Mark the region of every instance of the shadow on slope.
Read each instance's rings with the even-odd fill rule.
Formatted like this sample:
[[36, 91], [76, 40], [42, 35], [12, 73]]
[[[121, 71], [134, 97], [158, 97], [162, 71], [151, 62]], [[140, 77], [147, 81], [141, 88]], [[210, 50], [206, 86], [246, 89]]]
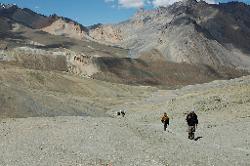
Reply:
[[127, 84], [134, 85], [143, 85], [156, 86], [169, 89], [175, 89], [187, 85], [200, 83], [204, 83], [219, 79], [229, 79], [239, 77], [243, 75], [247, 75], [247, 72], [224, 67], [220, 67], [219, 69], [214, 69], [208, 66], [204, 66], [192, 65], [184, 63], [176, 63], [168, 62], [161, 60], [146, 61], [142, 59], [119, 58], [109, 57], [103, 57], [101, 58], [97, 58], [96, 62], [100, 67], [100, 72], [94, 75], [93, 74], [93, 78], [107, 81], [111, 82]]

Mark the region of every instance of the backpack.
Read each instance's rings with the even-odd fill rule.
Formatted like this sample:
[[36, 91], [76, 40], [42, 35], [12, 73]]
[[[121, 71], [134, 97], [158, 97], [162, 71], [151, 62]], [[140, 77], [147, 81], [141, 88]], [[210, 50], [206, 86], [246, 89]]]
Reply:
[[166, 121], [168, 125], [169, 123], [169, 117], [167, 116], [163, 116], [161, 119], [162, 124], [163, 123]]

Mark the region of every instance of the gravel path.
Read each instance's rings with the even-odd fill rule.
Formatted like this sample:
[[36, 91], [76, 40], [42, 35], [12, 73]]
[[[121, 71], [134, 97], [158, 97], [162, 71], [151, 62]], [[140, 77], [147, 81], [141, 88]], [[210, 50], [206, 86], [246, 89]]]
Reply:
[[197, 141], [189, 141], [187, 138], [186, 128], [181, 119], [175, 119], [171, 121], [171, 125], [167, 132], [162, 132], [162, 126], [160, 123], [142, 122], [136, 122], [129, 116], [126, 118], [106, 118], [72, 117], [40, 118], [14, 119], [3, 120], [0, 126], [1, 136], [0, 147], [0, 163], [5, 166], [10, 165], [26, 166], [27, 165], [37, 165], [41, 166], [52, 165], [124, 165], [145, 165], [149, 166], [174, 165], [236, 165], [247, 166], [250, 162], [250, 140], [249, 134], [250, 118], [245, 118], [239, 119], [234, 123], [228, 122], [218, 123], [211, 125], [205, 121], [204, 117], [200, 117], [201, 123], [195, 136], [202, 137]]
[[[0, 123], [0, 166], [25, 166], [29, 165], [34, 166], [89, 166], [93, 165], [102, 166], [126, 166], [130, 165], [147, 166], [218, 166], [248, 166], [250, 162], [250, 99], [248, 95], [250, 90], [249, 82], [250, 78], [247, 78], [235, 80], [228, 83], [220, 82], [204, 85], [204, 89], [199, 85], [187, 87], [183, 89], [174, 91], [159, 91], [154, 93], [146, 99], [138, 100], [116, 107], [107, 113], [113, 116], [99, 117], [76, 117], [72, 116], [56, 117], [46, 117], [11, 119], [2, 119]], [[196, 134], [197, 141], [191, 141], [187, 139], [186, 125], [185, 120], [185, 113], [194, 106], [196, 106], [200, 124], [199, 125]], [[160, 121], [160, 117], [163, 111], [167, 111], [170, 117], [170, 126], [166, 132], [163, 131], [163, 127]], [[115, 111], [120, 108], [126, 108], [128, 111], [125, 118], [114, 116]], [[218, 85], [223, 83], [223, 87]]]

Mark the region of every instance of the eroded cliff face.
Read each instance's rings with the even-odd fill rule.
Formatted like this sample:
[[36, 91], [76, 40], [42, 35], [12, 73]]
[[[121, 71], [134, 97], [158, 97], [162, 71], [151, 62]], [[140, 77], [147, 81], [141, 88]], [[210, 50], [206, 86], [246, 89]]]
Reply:
[[36, 49], [27, 47], [20, 47], [10, 50], [4, 50], [0, 51], [0, 62], [5, 63], [15, 64], [15, 65], [29, 69], [41, 70], [42, 71], [59, 71], [68, 72], [74, 74], [74, 75], [90, 77], [91, 76], [99, 71], [98, 65], [96, 64], [95, 59], [97, 57], [88, 56], [83, 53], [79, 53], [64, 49], [54, 50], [48, 51], [40, 49]]
[[76, 75], [87, 76], [89, 77], [96, 73], [100, 72], [98, 65], [98, 64], [95, 63], [95, 57], [88, 56], [83, 54], [77, 54], [72, 57], [72, 55], [68, 60], [68, 68], [69, 72], [76, 74]]

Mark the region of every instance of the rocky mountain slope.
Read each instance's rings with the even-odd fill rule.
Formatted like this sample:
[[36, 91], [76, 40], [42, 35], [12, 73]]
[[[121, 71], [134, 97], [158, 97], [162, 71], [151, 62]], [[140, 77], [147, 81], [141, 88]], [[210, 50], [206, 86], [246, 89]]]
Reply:
[[188, 0], [175, 3], [168, 7], [162, 7], [151, 10], [139, 10], [130, 20], [113, 25], [101, 25], [91, 29], [89, 33], [91, 37], [95, 38], [96, 40], [122, 46], [131, 50], [130, 52], [130, 56], [137, 58], [146, 53], [151, 53], [153, 49], [158, 51], [158, 55], [153, 53], [153, 56], [163, 56], [166, 60], [171, 62], [208, 65], [214, 68], [222, 65], [235, 68], [250, 69], [250, 48], [248, 43], [250, 42], [250, 28], [249, 24], [250, 10], [250, 6], [240, 2], [233, 2], [221, 4], [208, 4], [203, 1], [198, 2], [194, 0]]
[[99, 72], [98, 66], [91, 60], [99, 57], [126, 57], [128, 51], [121, 48], [108, 46], [91, 41], [87, 39], [85, 40], [79, 40], [71, 38], [64, 36], [56, 35], [52, 35], [39, 29], [29, 27], [10, 18], [1, 16], [0, 19], [0, 63], [9, 63], [20, 66], [30, 69], [34, 69], [38, 70], [47, 71], [55, 70], [68, 72], [79, 75], [84, 76], [90, 76], [96, 72]]
[[25, 8], [22, 9], [15, 5], [9, 5], [1, 4], [0, 7], [0, 16], [8, 18], [18, 23], [20, 23], [31, 28], [36, 29], [40, 29], [51, 34], [57, 35], [61, 35], [74, 38], [77, 39], [84, 39], [84, 37], [87, 37], [88, 29], [75, 21], [72, 20], [67, 18], [58, 16], [54, 14], [48, 17], [34, 12], [32, 10]]
[[52, 20], [54, 20], [50, 25], [46, 26], [41, 29], [42, 30], [51, 34], [55, 35], [59, 35], [68, 37], [80, 40], [85, 39], [90, 39], [90, 37], [88, 35], [88, 29], [80, 24], [70, 19], [62, 17], [60, 17], [56, 15], [51, 15], [53, 16], [50, 16]]
[[0, 13], [1, 17], [5, 17], [32, 28], [39, 29], [37, 28], [41, 28], [45, 26], [47, 26], [54, 21], [50, 18], [36, 13], [31, 10], [26, 8], [22, 9], [15, 5], [9, 4], [0, 4]]
[[[212, 35], [213, 30], [217, 30], [213, 27], [221, 25], [220, 21], [208, 23], [204, 21], [207, 15], [202, 12], [206, 11], [211, 14], [211, 11], [229, 11], [232, 7], [236, 13], [227, 17], [244, 17], [236, 14], [238, 10], [235, 6], [243, 4], [234, 3], [230, 8], [230, 4], [215, 6], [208, 5], [204, 2], [190, 1], [176, 3], [168, 8], [162, 8], [146, 11], [142, 10], [137, 13], [131, 20], [114, 25], [102, 25], [98, 24], [87, 28], [72, 20], [62, 17], [56, 15], [46, 16], [36, 13], [28, 9], [22, 9], [14, 5], [0, 5], [0, 40], [0, 61], [4, 63], [9, 63], [25, 68], [46, 71], [54, 70], [68, 72], [83, 77], [90, 77], [105, 81], [137, 85], [149, 85], [158, 86], [166, 88], [174, 88], [191, 84], [207, 82], [218, 79], [228, 79], [237, 77], [248, 74], [249, 72], [241, 69], [248, 69], [249, 61], [248, 55], [243, 52], [237, 54], [228, 47], [225, 47], [231, 44], [221, 45], [219, 39], [208, 38], [208, 34]], [[248, 33], [246, 28], [246, 30], [238, 35], [239, 40], [247, 39]], [[246, 49], [248, 45], [236, 42]], [[223, 36], [223, 41], [229, 34], [229, 32]], [[228, 42], [231, 42], [232, 38], [228, 38]], [[246, 18], [244, 24], [248, 24]], [[244, 16], [247, 18], [247, 11]], [[242, 5], [246, 8], [249, 6]], [[201, 13], [198, 13], [204, 8]], [[205, 31], [206, 26], [208, 30]]]
[[129, 20], [113, 25], [103, 25], [99, 24], [87, 28], [72, 20], [54, 15], [48, 17], [36, 13], [26, 8], [22, 9], [14, 5], [1, 5], [0, 12], [1, 16], [12, 20], [34, 29], [39, 29], [54, 35], [59, 35], [80, 40], [94, 40], [103, 44], [116, 45], [130, 50], [128, 56], [134, 58], [143, 57], [144, 54], [151, 54], [152, 58], [162, 56], [164, 60], [176, 63], [185, 63], [199, 65], [207, 65], [216, 69], [220, 66], [226, 66], [232, 68], [250, 70], [249, 66], [250, 62], [249, 57], [250, 49], [248, 44], [250, 39], [250, 24], [248, 19], [250, 15], [250, 7], [244, 3], [238, 2], [234, 2], [210, 5], [203, 1], [185, 0], [174, 4], [168, 7], [161, 7], [151, 10], [145, 10], [141, 9]]

